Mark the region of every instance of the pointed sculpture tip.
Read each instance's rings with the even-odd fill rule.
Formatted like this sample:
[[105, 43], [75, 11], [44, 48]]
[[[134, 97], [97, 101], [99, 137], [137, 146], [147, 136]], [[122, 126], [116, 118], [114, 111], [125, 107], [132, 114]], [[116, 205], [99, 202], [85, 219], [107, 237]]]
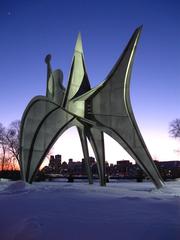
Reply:
[[76, 43], [75, 50], [76, 51], [83, 53], [82, 41], [81, 34], [79, 31]]
[[133, 36], [139, 37], [141, 33], [143, 26], [144, 25], [139, 25], [141, 26], [138, 26], [135, 30], [133, 34]]
[[51, 59], [51, 54], [47, 54], [49, 55], [46, 55], [45, 59], [45, 63], [48, 64], [50, 63]]
[[77, 39], [80, 39], [82, 42], [81, 33], [79, 30]]
[[136, 31], [141, 32], [143, 27], [143, 25], [141, 25], [137, 27]]

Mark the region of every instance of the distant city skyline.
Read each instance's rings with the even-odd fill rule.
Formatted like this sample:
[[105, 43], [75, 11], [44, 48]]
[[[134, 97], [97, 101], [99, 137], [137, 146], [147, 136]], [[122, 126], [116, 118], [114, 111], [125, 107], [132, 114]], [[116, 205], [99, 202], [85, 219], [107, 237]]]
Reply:
[[[80, 142], [77, 131], [75, 127], [71, 127], [73, 128], [67, 130], [57, 141], [53, 147], [49, 152], [55, 155], [58, 154], [62, 155], [62, 160], [64, 161], [68, 161], [69, 157], [74, 159], [74, 161], [78, 161], [82, 159], [83, 155]], [[160, 161], [177, 160], [179, 159], [178, 154], [174, 151], [178, 150], [179, 143], [177, 140], [169, 138], [159, 139], [152, 131], [152, 137], [148, 137], [148, 135], [143, 135], [143, 136], [151, 154], [153, 159], [156, 160]], [[116, 163], [116, 161], [121, 160], [129, 160], [134, 163], [134, 161], [128, 153], [114, 140], [109, 136], [105, 133], [105, 152], [106, 160], [110, 163]], [[90, 156], [94, 156], [94, 154], [91, 148], [90, 143], [89, 145], [88, 143]], [[163, 141], [164, 149], [159, 148], [160, 144], [162, 144]], [[169, 152], [169, 147], [171, 147], [172, 151], [173, 152]], [[154, 140], [153, 138], [154, 135]]]
[[[111, 69], [127, 43], [132, 33], [137, 26], [143, 24], [143, 29], [134, 62], [131, 84], [131, 98], [135, 116], [144, 139], [153, 158], [160, 160], [180, 160], [180, 155], [178, 151], [180, 142], [169, 137], [168, 130], [170, 122], [174, 119], [180, 117], [179, 109], [180, 101], [179, 91], [180, 87], [180, 70], [179, 66], [180, 60], [180, 30], [179, 26], [180, 20], [180, 1], [140, 1], [136, 2], [132, 1], [123, 2], [114, 0], [101, 3], [93, 0], [89, 2], [78, 0], [69, 4], [67, 1], [47, 0], [41, 1], [26, 1], [18, 0], [13, 2], [9, 0], [2, 0], [0, 12], [1, 42], [0, 46], [1, 56], [1, 69], [0, 122], [7, 126], [10, 122], [20, 118], [29, 100], [35, 95], [45, 95], [46, 81], [46, 66], [43, 60], [46, 54], [51, 53], [53, 69], [60, 67], [64, 73], [64, 85], [66, 85], [77, 34], [81, 30], [84, 49], [85, 60], [90, 81], [94, 87], [104, 80], [106, 76]], [[82, 153], [76, 132], [74, 128], [64, 133], [53, 148], [54, 153], [60, 153], [65, 159], [72, 158], [77, 159], [82, 158]], [[106, 161], [111, 162], [123, 159], [131, 159], [110, 137], [105, 137], [106, 151]], [[93, 156], [91, 149], [89, 154]]]
[[[46, 178], [60, 177], [59, 178], [68, 176], [68, 181], [74, 181], [74, 177], [81, 179], [86, 175], [87, 177], [86, 166], [84, 159], [81, 161], [75, 161], [71, 159], [67, 162], [62, 161], [62, 155], [51, 155], [50, 158], [49, 163], [42, 168], [41, 167], [41, 172], [44, 176], [44, 180]], [[107, 179], [106, 177], [107, 182], [109, 182], [109, 178], [112, 179], [117, 179], [121, 178], [128, 179], [136, 179], [139, 183], [139, 181], [143, 181], [146, 175], [141, 171], [136, 163], [133, 163], [128, 160], [121, 160], [123, 161], [118, 161], [114, 164], [109, 164], [107, 161], [105, 165]], [[155, 161], [154, 162], [159, 170], [162, 177], [165, 181], [168, 179], [175, 179], [180, 177], [180, 161]], [[96, 162], [94, 157], [89, 157], [90, 166], [93, 176], [96, 178], [98, 174], [97, 162]]]

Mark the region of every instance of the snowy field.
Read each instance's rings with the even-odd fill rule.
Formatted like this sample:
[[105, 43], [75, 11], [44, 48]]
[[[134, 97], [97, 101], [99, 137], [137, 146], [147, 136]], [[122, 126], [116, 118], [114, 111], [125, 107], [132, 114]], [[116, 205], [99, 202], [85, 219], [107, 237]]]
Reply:
[[149, 240], [180, 240], [180, 179], [179, 181], [167, 182], [165, 187], [160, 190], [156, 190], [150, 182], [138, 183], [129, 181], [123, 182], [115, 182], [109, 183], [107, 187], [100, 187], [97, 182], [93, 185], [89, 185], [85, 182], [80, 182], [68, 183], [64, 181], [56, 182], [51, 182], [33, 183], [32, 185], [26, 184], [21, 181], [13, 182], [0, 182], [0, 240], [90, 240]]

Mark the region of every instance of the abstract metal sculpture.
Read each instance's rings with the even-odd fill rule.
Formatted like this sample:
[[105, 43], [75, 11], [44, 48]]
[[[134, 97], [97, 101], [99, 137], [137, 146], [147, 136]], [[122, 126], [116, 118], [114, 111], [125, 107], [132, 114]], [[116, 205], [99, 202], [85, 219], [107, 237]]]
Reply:
[[76, 45], [74, 55], [70, 72], [68, 85], [66, 91], [62, 84], [63, 75], [60, 70], [52, 71], [50, 63], [51, 56], [47, 55], [45, 61], [47, 65], [47, 87], [46, 96], [37, 96], [30, 101], [23, 115], [21, 123], [20, 158], [20, 166], [24, 180], [31, 183], [40, 165], [50, 149], [57, 139], [64, 131], [73, 126], [77, 127], [81, 142], [88, 175], [89, 183], [93, 182], [89, 161], [89, 156], [87, 142], [88, 138], [95, 154], [98, 168], [100, 183], [103, 187], [106, 183], [105, 178], [105, 164], [104, 141], [103, 132], [105, 132], [118, 142], [131, 156], [151, 179], [157, 188], [163, 187], [163, 181], [155, 165], [145, 144], [138, 127], [131, 107], [129, 90], [131, 70], [136, 47], [141, 31], [141, 27], [136, 29], [123, 53], [111, 71], [106, 78], [105, 81], [95, 88], [91, 89], [86, 70], [84, 60], [81, 37], [79, 33]]

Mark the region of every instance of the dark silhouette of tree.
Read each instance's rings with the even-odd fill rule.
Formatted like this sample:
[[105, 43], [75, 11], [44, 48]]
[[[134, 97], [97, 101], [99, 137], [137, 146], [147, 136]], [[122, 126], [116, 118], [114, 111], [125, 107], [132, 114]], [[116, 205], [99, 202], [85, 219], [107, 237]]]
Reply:
[[1, 122], [0, 124], [0, 170], [2, 170], [3, 171], [5, 167], [6, 159], [7, 152], [6, 137], [6, 131], [3, 125], [2, 124]]
[[12, 157], [16, 159], [18, 162], [19, 160], [19, 147], [20, 131], [20, 121], [18, 120], [14, 121], [9, 125], [9, 126], [6, 133], [6, 137], [7, 145], [9, 153], [11, 153]]
[[19, 144], [20, 126], [20, 122], [18, 119], [17, 121], [13, 121], [9, 126], [10, 127], [6, 128], [0, 123], [0, 170], [14, 169], [15, 170], [18, 163], [19, 157]]
[[170, 136], [176, 138], [180, 138], [180, 119], [176, 119], [172, 121], [169, 126], [169, 132]]

